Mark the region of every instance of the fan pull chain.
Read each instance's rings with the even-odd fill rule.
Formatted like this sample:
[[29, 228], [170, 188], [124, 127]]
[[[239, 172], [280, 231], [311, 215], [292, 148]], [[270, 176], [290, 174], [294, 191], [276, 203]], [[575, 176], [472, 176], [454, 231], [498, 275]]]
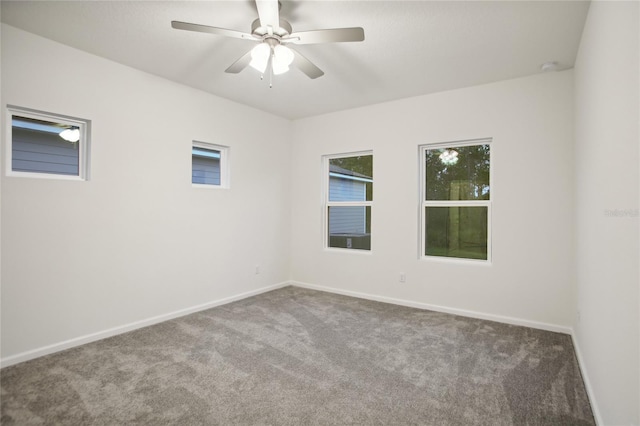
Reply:
[[[269, 68], [269, 88], [272, 88], [273, 86], [273, 73], [272, 68]], [[264, 76], [264, 72], [260, 77], [261, 81], [264, 80], [265, 74]]]
[[269, 88], [271, 89], [273, 86], [273, 61], [275, 53], [274, 52], [272, 47], [271, 52], [271, 54], [269, 58], [268, 66], [269, 74]]
[[[271, 89], [273, 86], [273, 74], [274, 76], [273, 68], [273, 64], [274, 54], [273, 50], [272, 50], [269, 56], [267, 65], [265, 71], [268, 72], [269, 80], [269, 88]], [[265, 74], [265, 72], [263, 72], [260, 77], [261, 81], [264, 80]]]

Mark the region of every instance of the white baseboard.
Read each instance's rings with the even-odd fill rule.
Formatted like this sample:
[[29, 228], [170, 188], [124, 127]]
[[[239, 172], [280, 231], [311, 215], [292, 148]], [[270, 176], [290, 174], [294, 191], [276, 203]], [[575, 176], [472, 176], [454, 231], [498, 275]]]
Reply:
[[578, 363], [585, 386], [590, 403], [592, 411], [596, 424], [597, 425], [602, 425], [604, 424], [601, 417], [590, 380], [586, 369], [586, 365], [583, 358], [579, 343], [575, 334], [575, 330], [571, 329], [571, 336]]
[[388, 303], [421, 309], [434, 311], [474, 318], [527, 327], [571, 335], [572, 329], [569, 327], [534, 321], [512, 317], [497, 315], [474, 311], [429, 304], [407, 300], [387, 297], [365, 293], [356, 292], [318, 285], [294, 281], [289, 284], [295, 286], [349, 296], [370, 300]]
[[61, 342], [24, 352], [0, 359], [0, 368], [6, 367], [43, 356], [99, 340], [152, 325], [179, 317], [243, 299], [290, 285], [290, 282], [282, 282], [277, 284], [217, 300], [146, 319], [71, 339]]
[[577, 338], [573, 329], [568, 327], [504, 316], [441, 306], [345, 290], [324, 286], [294, 281], [284, 282], [247, 292], [146, 319], [57, 343], [0, 359], [0, 368], [6, 367], [43, 356], [148, 326], [250, 297], [291, 285], [304, 288], [322, 291], [365, 299], [421, 309], [434, 311], [522, 326], [567, 334], [571, 336], [579, 366], [589, 399], [594, 417], [597, 425], [603, 424], [585, 365]]

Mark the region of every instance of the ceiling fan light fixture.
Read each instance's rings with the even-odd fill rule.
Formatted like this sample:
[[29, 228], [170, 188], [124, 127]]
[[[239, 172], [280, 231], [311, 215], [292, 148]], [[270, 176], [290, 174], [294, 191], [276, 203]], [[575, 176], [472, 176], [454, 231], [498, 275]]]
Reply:
[[294, 59], [294, 55], [293, 51], [289, 48], [283, 45], [277, 45], [274, 49], [275, 61], [284, 64], [288, 66], [292, 63]]
[[289, 67], [294, 59], [294, 55], [292, 51], [287, 47], [282, 45], [278, 45], [274, 47], [274, 55], [272, 65], [274, 74], [278, 75], [289, 71]]
[[289, 66], [281, 64], [277, 64], [275, 61], [273, 64], [273, 73], [274, 75], [278, 75], [283, 74], [289, 71]]
[[269, 61], [269, 57], [271, 53], [271, 49], [269, 45], [265, 43], [260, 43], [251, 50], [251, 57], [252, 59], [249, 65], [262, 73], [264, 73], [267, 67]]

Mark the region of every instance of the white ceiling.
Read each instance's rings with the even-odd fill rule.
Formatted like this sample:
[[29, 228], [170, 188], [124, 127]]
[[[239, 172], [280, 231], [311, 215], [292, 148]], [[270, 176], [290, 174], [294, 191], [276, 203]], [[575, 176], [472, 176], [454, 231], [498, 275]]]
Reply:
[[557, 61], [562, 69], [571, 68], [574, 63], [589, 3], [576, 1], [282, 1], [281, 16], [292, 24], [294, 31], [359, 26], [365, 29], [365, 42], [295, 46], [298, 50], [326, 73], [313, 81], [296, 69], [275, 78], [273, 89], [250, 67], [238, 74], [228, 74], [223, 71], [253, 46], [253, 42], [172, 29], [169, 22], [177, 20], [249, 32], [251, 23], [257, 16], [254, 0], [210, 1], [3, 1], [1, 5], [2, 22], [117, 62], [287, 118], [294, 119], [397, 99], [481, 84], [539, 73], [541, 64], [548, 61]]

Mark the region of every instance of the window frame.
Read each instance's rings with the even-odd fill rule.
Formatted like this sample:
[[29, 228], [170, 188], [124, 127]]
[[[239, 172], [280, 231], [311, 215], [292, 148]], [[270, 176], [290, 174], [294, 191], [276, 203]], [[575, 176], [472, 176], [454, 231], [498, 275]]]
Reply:
[[370, 155], [374, 156], [374, 150], [367, 150], [365, 151], [358, 151], [345, 153], [322, 155], [322, 186], [323, 190], [322, 199], [322, 206], [323, 234], [322, 238], [323, 242], [323, 249], [326, 251], [346, 252], [358, 254], [370, 255], [373, 251], [374, 245], [371, 238], [369, 250], [338, 247], [331, 247], [329, 244], [329, 207], [366, 207], [371, 208], [371, 229], [373, 229], [373, 199], [368, 201], [366, 199], [362, 201], [333, 201], [329, 200], [330, 192], [330, 161], [334, 159], [345, 158]]
[[[193, 140], [191, 144], [191, 153], [190, 157], [191, 163], [191, 184], [194, 188], [217, 189], [230, 189], [230, 148], [231, 147], [212, 143]], [[193, 148], [199, 148], [207, 150], [212, 150], [220, 152], [220, 185], [200, 183], [193, 183]]]
[[[494, 197], [493, 172], [493, 137], [475, 139], [446, 142], [438, 142], [419, 145], [419, 208], [419, 222], [418, 226], [419, 232], [419, 260], [444, 262], [465, 263], [473, 263], [487, 265], [492, 265], [492, 202]], [[478, 145], [489, 145], [489, 178], [490, 198], [487, 200], [426, 200], [427, 189], [426, 176], [426, 152], [430, 150], [445, 148], [457, 148]], [[479, 259], [456, 257], [426, 255], [426, 212], [427, 207], [487, 207], [487, 259]]]
[[[6, 105], [6, 152], [5, 175], [11, 177], [50, 179], [80, 181], [89, 181], [89, 161], [91, 126], [91, 121], [86, 119], [11, 105]], [[43, 172], [29, 172], [13, 170], [13, 117], [16, 116], [32, 119], [53, 122], [78, 127], [80, 134], [80, 138], [78, 142], [78, 175], [71, 175]]]

